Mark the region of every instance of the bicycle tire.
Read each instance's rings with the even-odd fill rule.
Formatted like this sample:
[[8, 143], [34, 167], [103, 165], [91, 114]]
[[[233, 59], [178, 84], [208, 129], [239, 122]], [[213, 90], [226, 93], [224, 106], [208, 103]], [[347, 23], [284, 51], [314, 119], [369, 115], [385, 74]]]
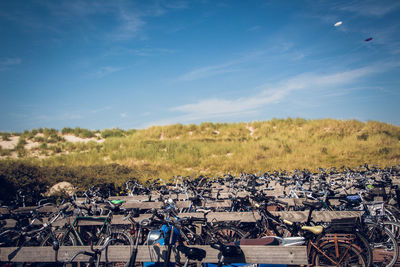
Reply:
[[390, 221], [400, 222], [400, 209], [393, 205], [387, 204], [385, 204], [386, 209], [389, 210], [394, 217], [395, 219]]
[[[312, 257], [312, 265], [315, 266], [368, 266], [365, 257], [361, 254], [359, 250], [354, 247], [353, 246], [343, 242], [338, 242], [337, 245], [333, 242], [329, 242], [318, 248], [325, 253], [325, 255], [314, 249], [314, 253]], [[335, 261], [333, 262], [329, 259], [330, 258]], [[337, 250], [339, 253], [339, 255], [336, 254]]]
[[75, 236], [72, 232], [68, 231], [66, 231], [60, 230], [58, 233], [56, 232], [57, 239], [60, 241], [60, 246], [77, 246], [78, 244], [78, 242]]
[[400, 240], [400, 222], [392, 221], [384, 221], [383, 223], [384, 227], [390, 230], [394, 236], [396, 240]]
[[[110, 235], [113, 240], [110, 243], [110, 245], [128, 245], [133, 246], [134, 244], [134, 242], [130, 235], [125, 230], [121, 229], [111, 229], [111, 231]], [[102, 241], [100, 245], [103, 245], [104, 241], [103, 243]]]
[[395, 265], [399, 255], [399, 250], [397, 241], [393, 235], [390, 230], [383, 226], [383, 224], [375, 223], [367, 223], [367, 229], [366, 234], [372, 248], [373, 252], [373, 261], [374, 265], [379, 266], [383, 266], [390, 267]]
[[220, 241], [224, 243], [228, 243], [238, 241], [244, 237], [245, 233], [241, 230], [235, 227], [233, 227], [228, 225], [226, 226], [219, 226], [211, 231], [211, 236], [209, 236], [206, 242], [208, 244], [215, 238]]
[[1, 232], [0, 243], [2, 247], [18, 247], [20, 244], [21, 235], [18, 231], [14, 230], [9, 230], [2, 233]]
[[[355, 235], [355, 242], [350, 243], [352, 245], [357, 249], [358, 249], [361, 254], [363, 254], [366, 260], [367, 266], [371, 266], [373, 261], [373, 253], [369, 242], [367, 238], [362, 232], [356, 231], [349, 233], [347, 232], [349, 231], [339, 231], [338, 229], [334, 229], [326, 228], [326, 229], [325, 233], [318, 237], [316, 241], [317, 244], [323, 239], [326, 234], [332, 234], [336, 233], [339, 234], [339, 233], [350, 234]], [[344, 242], [344, 240], [340, 240], [338, 241]]]

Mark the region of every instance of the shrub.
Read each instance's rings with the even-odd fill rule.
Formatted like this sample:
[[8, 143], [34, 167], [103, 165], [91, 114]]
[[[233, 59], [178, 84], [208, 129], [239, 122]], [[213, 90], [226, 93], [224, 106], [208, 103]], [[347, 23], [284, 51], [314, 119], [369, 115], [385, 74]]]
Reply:
[[368, 133], [364, 133], [362, 134], [357, 136], [357, 139], [360, 140], [366, 141], [367, 140], [369, 136]]
[[39, 149], [44, 150], [48, 149], [47, 148], [47, 143], [41, 143], [39, 147]]
[[50, 135], [49, 135], [45, 141], [48, 143], [52, 143], [63, 142], [66, 140], [61, 136], [57, 134], [53, 133]]
[[25, 157], [27, 155], [27, 151], [24, 147], [20, 148], [22, 147], [18, 147], [17, 150], [17, 154], [19, 158]]
[[0, 156], [9, 156], [11, 155], [11, 151], [8, 149], [3, 149], [0, 145]]
[[382, 147], [384, 148], [379, 149], [378, 153], [381, 155], [386, 155], [390, 153], [390, 148], [386, 147]]
[[10, 141], [11, 134], [9, 133], [1, 133], [2, 140], [5, 141]]
[[68, 133], [71, 133], [78, 137], [86, 138], [90, 138], [95, 136], [94, 132], [87, 129], [79, 128], [81, 127], [77, 127], [74, 129], [69, 128], [65, 131]]
[[74, 133], [74, 129], [73, 128], [65, 127], [61, 130], [61, 133], [65, 135], [66, 134], [70, 134]]
[[125, 136], [125, 132], [121, 129], [115, 128], [117, 129], [106, 129], [102, 131], [101, 135], [103, 138], [116, 137], [121, 137]]
[[24, 138], [20, 137], [18, 141], [17, 146], [23, 146], [28, 143], [26, 141]]
[[45, 142], [45, 141], [44, 137], [38, 136], [37, 135], [34, 139], [35, 142], [37, 142], [41, 143]]
[[47, 137], [51, 136], [58, 135], [58, 131], [55, 129], [44, 128], [43, 131], [44, 136]]
[[46, 188], [46, 184], [44, 179], [39, 168], [33, 165], [29, 165], [24, 163], [13, 161], [8, 162], [0, 163], [0, 192], [1, 200], [6, 201], [14, 200], [17, 190], [21, 189], [26, 197], [26, 201], [28, 205], [33, 205], [41, 198], [41, 194], [45, 192]]

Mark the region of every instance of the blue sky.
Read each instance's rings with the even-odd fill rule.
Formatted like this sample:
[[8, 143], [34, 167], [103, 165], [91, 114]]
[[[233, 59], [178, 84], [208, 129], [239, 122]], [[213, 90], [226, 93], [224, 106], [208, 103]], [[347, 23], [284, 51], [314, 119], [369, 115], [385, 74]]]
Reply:
[[[275, 118], [298, 117], [309, 119], [322, 118], [376, 120], [400, 125], [400, 1], [317, 1], [219, 1], [195, 0], [181, 1], [143, 0], [139, 1], [29, 0], [1, 0], [0, 8], [0, 131], [15, 131], [44, 127], [54, 128], [77, 127], [92, 129], [118, 128], [129, 129], [177, 123], [226, 122], [243, 122]], [[333, 25], [339, 21], [344, 22], [338, 28]], [[367, 37], [372, 37], [373, 41], [365, 42]]]

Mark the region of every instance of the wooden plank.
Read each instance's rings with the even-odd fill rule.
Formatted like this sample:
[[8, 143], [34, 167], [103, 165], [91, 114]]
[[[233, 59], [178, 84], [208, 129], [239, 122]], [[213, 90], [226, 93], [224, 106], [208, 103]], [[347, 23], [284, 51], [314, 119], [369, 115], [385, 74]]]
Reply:
[[4, 214], [5, 215], [10, 213], [8, 209], [4, 207], [0, 207], [0, 214]]
[[[206, 217], [209, 222], [216, 220], [217, 221], [230, 221], [253, 222], [260, 219], [260, 215], [256, 212], [210, 212]], [[333, 218], [339, 219], [341, 218], [358, 217], [360, 216], [360, 211], [314, 211], [313, 214], [312, 219], [317, 222], [330, 222]], [[308, 211], [299, 211], [279, 212], [273, 211], [275, 212], [271, 212], [273, 215], [280, 216], [284, 219], [289, 220], [295, 222], [305, 222], [308, 217]], [[130, 224], [130, 220], [123, 220], [124, 215], [114, 215], [111, 222], [113, 224]], [[181, 217], [190, 217], [203, 218], [205, 214], [201, 213], [179, 213], [178, 216]], [[102, 222], [86, 221], [80, 221], [79, 226], [96, 225], [102, 225]], [[70, 218], [59, 220], [54, 223], [54, 226], [61, 226], [65, 224], [66, 220], [72, 220], [75, 218], [71, 217]], [[149, 214], [141, 214], [138, 218], [133, 218], [137, 221], [150, 218], [153, 215]]]
[[[280, 247], [281, 246], [241, 246], [244, 255], [235, 259], [227, 259], [227, 261], [242, 263], [279, 264], [307, 264], [307, 254], [305, 246]], [[0, 261], [5, 262], [56, 262], [56, 254], [52, 247], [23, 247], [21, 248], [0, 248]], [[145, 262], [158, 261], [162, 262], [166, 251], [166, 247], [138, 246], [137, 262]], [[100, 260], [105, 263], [106, 257], [109, 262], [128, 262], [131, 251], [131, 246], [109, 246], [107, 253], [104, 251]], [[73, 247], [63, 247], [59, 248], [57, 260], [61, 262], [67, 262], [77, 251], [90, 251], [90, 247], [81, 247], [77, 246]], [[203, 262], [207, 262], [214, 263], [218, 262], [218, 255], [219, 251], [214, 249], [209, 246], [194, 246], [206, 250], [207, 254]], [[171, 256], [171, 261], [175, 263], [175, 259], [180, 259], [180, 262], [184, 262], [185, 259], [183, 255], [178, 256], [173, 252]], [[80, 254], [74, 261], [88, 261], [89, 257]]]
[[209, 201], [205, 203], [202, 205], [203, 207], [212, 208], [217, 208], [230, 207], [231, 205], [231, 201], [229, 200], [224, 200], [222, 201]]
[[148, 209], [157, 208], [155, 209], [159, 209], [165, 204], [162, 202], [127, 202], [122, 205], [123, 208], [138, 208], [143, 210]]
[[[141, 201], [134, 199], [137, 197], [130, 197], [126, 196], [124, 197], [120, 197], [120, 199], [125, 201], [122, 206], [124, 208], [135, 208], [144, 209], [161, 208], [164, 202], [156, 201], [149, 202], [147, 201]], [[202, 204], [203, 207], [216, 208], [225, 208], [231, 206], [231, 200], [227, 199], [223, 199], [221, 196], [221, 200], [215, 201], [208, 200], [205, 204]], [[292, 198], [279, 198], [279, 200], [288, 203], [289, 206], [303, 206], [302, 202], [307, 199], [303, 198], [294, 199]], [[175, 205], [179, 208], [189, 208], [191, 204], [191, 201], [174, 201]], [[47, 208], [47, 210], [43, 210], [43, 212], [47, 211], [48, 212], [57, 210], [54, 206], [51, 208]], [[330, 200], [333, 205], [335, 205], [339, 203], [336, 199]], [[241, 194], [247, 194], [247, 192], [241, 192]], [[101, 206], [102, 204], [97, 205]], [[42, 207], [45, 208], [47, 207]]]
[[[38, 209], [39, 213], [46, 213], [53, 212], [57, 210], [57, 207], [53, 205], [49, 205], [41, 207]], [[22, 212], [20, 213], [29, 212], [37, 209], [37, 206], [30, 206], [26, 207], [20, 207], [17, 209], [12, 212], [15, 212], [17, 213]]]
[[[165, 204], [162, 202], [129, 202], [131, 201], [122, 204], [122, 208], [129, 208], [150, 209], [154, 208], [159, 209]], [[180, 209], [181, 208], [189, 208], [191, 205], [191, 201], [177, 201], [176, 203], [175, 201], [175, 206]]]
[[[313, 221], [320, 222], [329, 222], [333, 219], [347, 218], [352, 217], [359, 217], [360, 215], [360, 211], [314, 211], [312, 215], [312, 217]], [[284, 219], [295, 222], [305, 222], [307, 219], [309, 212], [310, 211], [293, 211], [289, 212], [271, 212], [272, 214], [281, 216]]]
[[7, 228], [12, 228], [16, 226], [16, 220], [12, 219], [4, 219], [6, 220], [1, 220], [1, 222], [5, 222], [5, 225], [2, 227]]
[[207, 214], [207, 221], [209, 221], [209, 222], [214, 220], [219, 221], [232, 221], [251, 222], [255, 222], [255, 221], [260, 219], [260, 215], [258, 213], [246, 212], [234, 212], [230, 213], [224, 212], [215, 212]]

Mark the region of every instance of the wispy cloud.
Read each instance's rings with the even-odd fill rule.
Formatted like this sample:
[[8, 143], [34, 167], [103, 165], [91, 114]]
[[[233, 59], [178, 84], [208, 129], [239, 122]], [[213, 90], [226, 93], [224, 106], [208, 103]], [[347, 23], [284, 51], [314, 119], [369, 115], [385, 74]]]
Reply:
[[177, 50], [165, 48], [156, 48], [148, 47], [136, 48], [132, 48], [113, 46], [110, 50], [104, 53], [103, 55], [107, 57], [119, 56], [124, 55], [124, 56], [131, 55], [144, 57], [159, 56], [168, 54], [172, 54], [177, 52]]
[[117, 72], [122, 70], [123, 68], [118, 67], [106, 66], [101, 68], [92, 74], [93, 77], [98, 78], [102, 78], [113, 73]]
[[124, 113], [120, 113], [121, 118], [125, 118], [129, 115], [125, 112]]
[[[15, 2], [10, 9], [4, 11], [0, 9], [0, 17], [12, 22], [25, 31], [31, 31], [35, 33], [52, 32], [64, 38], [68, 33], [74, 31], [80, 33], [84, 39], [91, 40], [106, 39], [109, 41], [118, 41], [137, 38], [147, 24], [147, 20], [152, 17], [161, 16], [173, 10], [184, 9], [188, 7], [187, 1], [162, 1], [158, 0], [140, 1], [131, 1], [117, 0], [113, 1], [103, 0], [94, 1], [88, 0], [82, 0], [76, 1], [72, 0], [70, 1], [40, 1], [35, 3], [35, 6], [23, 3]], [[107, 18], [109, 22], [106, 30], [104, 24], [100, 23], [99, 17]]]
[[211, 120], [217, 118], [239, 117], [245, 115], [257, 113], [263, 107], [279, 103], [295, 91], [305, 91], [316, 90], [323, 92], [328, 89], [351, 84], [361, 78], [384, 71], [396, 65], [396, 63], [390, 63], [386, 64], [378, 64], [371, 66], [327, 74], [315, 73], [304, 73], [290, 78], [275, 85], [265, 84], [257, 87], [259, 93], [255, 95], [247, 97], [243, 97], [235, 99], [222, 99], [214, 98], [201, 100], [197, 102], [174, 107], [169, 111], [181, 113], [182, 115], [151, 123], [151, 125], [167, 124], [179, 122], [183, 123], [204, 120]]
[[89, 112], [94, 114], [106, 111], [111, 110], [111, 107], [110, 106], [106, 106], [106, 107], [99, 108], [90, 110], [91, 111]]
[[294, 48], [294, 44], [292, 42], [280, 41], [276, 41], [277, 45], [270, 46], [266, 49], [262, 49], [243, 52], [232, 56], [233, 59], [219, 64], [205, 66], [193, 69], [181, 75], [176, 79], [179, 81], [192, 81], [230, 73], [238, 72], [249, 69], [247, 67], [254, 68], [255, 62], [263, 61], [263, 63], [279, 58], [285, 57], [295, 61], [302, 59], [307, 55], [301, 51]]
[[178, 78], [178, 80], [183, 81], [191, 81], [209, 77], [222, 74], [238, 71], [238, 69], [233, 67], [235, 65], [239, 62], [235, 61], [232, 61], [219, 65], [209, 66], [203, 67], [196, 69], [184, 74]]
[[400, 25], [391, 25], [393, 26], [386, 27], [383, 29], [379, 30], [378, 29], [374, 35], [374, 43], [376, 43], [383, 46], [388, 51], [393, 55], [400, 54], [400, 39], [398, 35], [400, 29]]
[[[223, 74], [241, 71], [242, 69], [241, 65], [245, 63], [250, 62], [255, 59], [258, 59], [267, 53], [269, 51], [261, 50], [255, 50], [257, 51], [245, 52], [246, 53], [236, 55], [235, 59], [219, 64], [211, 65], [197, 68], [186, 73], [182, 75], [177, 78], [178, 81], [192, 81], [196, 80], [210, 77]], [[286, 52], [285, 50], [280, 52]], [[281, 48], [278, 49], [282, 50]]]
[[143, 19], [141, 14], [136, 11], [131, 10], [125, 7], [120, 6], [119, 8], [119, 12], [118, 16], [121, 23], [117, 30], [111, 34], [114, 38], [122, 40], [131, 38], [137, 36], [138, 33], [146, 23]]
[[68, 120], [79, 120], [84, 118], [85, 117], [81, 114], [75, 113], [70, 113], [68, 112], [61, 115], [62, 120], [63, 119]]
[[400, 7], [400, 2], [398, 1], [369, 1], [363, 0], [361, 1], [356, 1], [350, 2], [339, 8], [340, 10], [352, 12], [357, 14], [361, 16], [378, 17], [381, 17], [396, 10]]
[[15, 66], [20, 64], [23, 61], [19, 58], [5, 58], [0, 60], [0, 71], [4, 71], [9, 69]]
[[257, 31], [261, 29], [261, 26], [257, 25], [253, 26], [247, 29], [249, 30], [246, 30], [251, 32], [252, 31]]

